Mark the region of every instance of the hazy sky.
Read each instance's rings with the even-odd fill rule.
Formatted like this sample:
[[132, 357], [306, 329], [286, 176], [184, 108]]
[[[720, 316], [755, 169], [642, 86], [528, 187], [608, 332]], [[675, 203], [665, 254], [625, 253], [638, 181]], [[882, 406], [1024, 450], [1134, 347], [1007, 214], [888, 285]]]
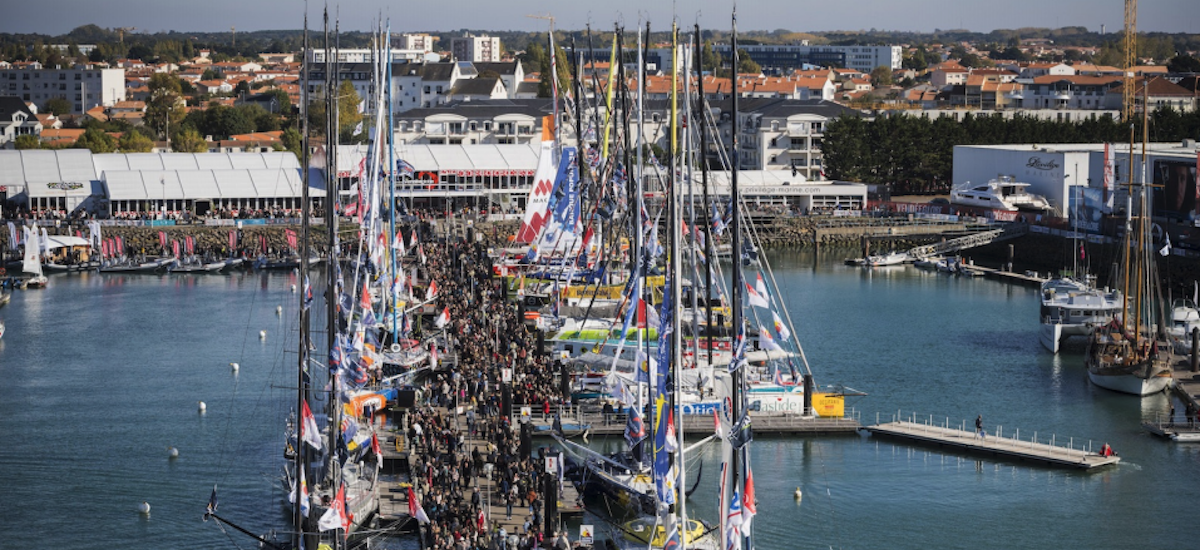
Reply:
[[[1123, 27], [1123, 0], [743, 0], [738, 4], [740, 30], [772, 30], [813, 31], [878, 29], [916, 31], [963, 28], [984, 32], [999, 28], [1084, 26], [1097, 32], [1103, 24], [1110, 33]], [[545, 30], [548, 23], [526, 16], [554, 14], [559, 29], [581, 29], [590, 21], [594, 28], [608, 29], [619, 20], [630, 29], [648, 17], [655, 30], [667, 28], [673, 11], [681, 25], [729, 29], [731, 0], [609, 0], [598, 2], [527, 0], [461, 0], [427, 1], [346, 0], [340, 4], [342, 29], [367, 30], [381, 13], [391, 20], [393, 31], [446, 31], [466, 28], [500, 30]], [[286, 29], [302, 28], [304, 1], [290, 0], [3, 0], [0, 32], [34, 32], [59, 35], [89, 22], [104, 27], [136, 27], [138, 32], [199, 31]], [[1196, 0], [1139, 0], [1138, 30], [1200, 33], [1200, 3]], [[323, 3], [309, 3], [310, 24], [317, 27]], [[330, 3], [331, 13], [338, 4]]]

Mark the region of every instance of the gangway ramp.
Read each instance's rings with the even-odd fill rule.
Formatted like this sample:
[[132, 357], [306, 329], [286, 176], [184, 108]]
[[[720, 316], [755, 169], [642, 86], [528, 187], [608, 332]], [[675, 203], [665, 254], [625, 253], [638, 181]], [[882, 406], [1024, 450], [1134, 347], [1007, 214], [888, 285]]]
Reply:
[[963, 250], [1003, 241], [1022, 236], [1028, 232], [1028, 224], [1018, 223], [1012, 223], [1003, 228], [989, 230], [949, 240], [944, 242], [921, 246], [910, 249], [908, 253], [910, 257], [919, 260], [935, 256], [951, 254]]

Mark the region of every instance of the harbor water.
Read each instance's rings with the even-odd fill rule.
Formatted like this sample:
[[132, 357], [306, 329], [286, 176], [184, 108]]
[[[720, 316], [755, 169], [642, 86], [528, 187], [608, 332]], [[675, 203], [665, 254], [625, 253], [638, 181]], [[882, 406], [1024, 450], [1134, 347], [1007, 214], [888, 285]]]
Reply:
[[[1124, 460], [1116, 467], [1085, 472], [957, 454], [863, 435], [812, 437], [757, 437], [752, 449], [759, 513], [753, 524], [759, 549], [814, 548], [1191, 548], [1200, 537], [1194, 511], [1200, 502], [1200, 445], [1169, 443], [1146, 434], [1138, 424], [1170, 409], [1170, 397], [1161, 395], [1140, 399], [1099, 389], [1087, 383], [1079, 344], [1054, 357], [1037, 342], [1037, 290], [976, 278], [956, 278], [906, 267], [866, 269], [841, 265], [841, 253], [818, 257], [800, 252], [771, 254], [777, 280], [819, 385], [841, 383], [870, 395], [846, 399], [864, 424], [890, 420], [898, 413], [955, 425], [983, 416], [985, 428], [1079, 446], [1111, 444]], [[4, 520], [0, 522], [0, 548], [250, 548], [253, 540], [201, 518], [214, 484], [218, 485], [221, 514], [256, 532], [287, 528], [278, 481], [282, 459], [283, 419], [293, 406], [296, 363], [294, 273], [237, 273], [230, 275], [172, 276], [53, 275], [47, 290], [17, 292], [0, 314], [8, 329], [0, 343], [0, 473]], [[703, 479], [687, 505], [692, 515], [715, 520], [716, 449], [711, 447], [689, 456], [689, 488], [702, 461]], [[137, 511], [143, 500], [152, 506], [148, 516]], [[168, 446], [179, 449], [179, 458], [169, 459]]]

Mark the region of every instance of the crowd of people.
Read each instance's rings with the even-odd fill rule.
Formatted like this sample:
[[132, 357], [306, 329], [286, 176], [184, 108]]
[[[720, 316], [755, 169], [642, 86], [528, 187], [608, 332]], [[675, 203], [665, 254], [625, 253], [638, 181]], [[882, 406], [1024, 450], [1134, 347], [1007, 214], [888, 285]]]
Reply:
[[[504, 414], [502, 369], [511, 368], [511, 410], [527, 405], [540, 412], [566, 402], [555, 383], [553, 363], [537, 350], [536, 334], [526, 329], [517, 306], [505, 302], [501, 281], [494, 279], [484, 245], [461, 243], [426, 245], [426, 275], [439, 286], [436, 310], [450, 309], [450, 321], [445, 330], [447, 351], [452, 351], [458, 358], [425, 383], [424, 402], [406, 415], [406, 435], [416, 458], [409, 468], [414, 489], [431, 523], [422, 530], [423, 547], [439, 550], [525, 550], [537, 547], [569, 548], [565, 532], [548, 534], [543, 531], [545, 501], [539, 481], [542, 464], [528, 445], [522, 446], [510, 416]], [[506, 521], [514, 518], [519, 527], [510, 532], [486, 512], [488, 505], [504, 505]], [[465, 411], [460, 415], [454, 414], [459, 406]]]

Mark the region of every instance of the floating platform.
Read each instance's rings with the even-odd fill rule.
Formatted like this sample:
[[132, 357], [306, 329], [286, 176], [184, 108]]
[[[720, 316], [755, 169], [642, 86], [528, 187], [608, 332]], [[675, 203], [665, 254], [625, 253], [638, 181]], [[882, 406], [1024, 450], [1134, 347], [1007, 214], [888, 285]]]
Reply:
[[1143, 422], [1143, 427], [1149, 432], [1160, 437], [1180, 442], [1200, 442], [1200, 426], [1195, 424], [1181, 423], [1147, 422]]
[[1089, 469], [1116, 464], [1121, 460], [1118, 456], [1103, 456], [1097, 452], [1035, 441], [989, 435], [981, 437], [975, 432], [959, 428], [907, 421], [897, 421], [864, 427], [872, 434], [892, 437], [927, 444], [949, 447], [973, 454], [979, 454], [1039, 462], [1055, 466]]
[[[782, 435], [821, 435], [842, 434], [849, 435], [857, 433], [863, 426], [852, 417], [834, 417], [802, 416], [795, 414], [751, 412], [752, 430], [757, 435], [777, 434]], [[612, 414], [606, 424], [603, 413], [597, 412], [585, 412], [563, 417], [564, 427], [574, 424], [586, 424], [590, 426], [587, 431], [589, 436], [606, 435], [620, 435], [624, 433], [627, 419], [625, 414]], [[714, 433], [713, 416], [701, 415], [684, 415], [682, 429], [686, 436], [704, 437]], [[534, 414], [531, 422], [538, 427], [549, 427], [554, 420], [543, 420], [540, 412]], [[547, 428], [534, 431], [534, 436], [549, 436]]]

